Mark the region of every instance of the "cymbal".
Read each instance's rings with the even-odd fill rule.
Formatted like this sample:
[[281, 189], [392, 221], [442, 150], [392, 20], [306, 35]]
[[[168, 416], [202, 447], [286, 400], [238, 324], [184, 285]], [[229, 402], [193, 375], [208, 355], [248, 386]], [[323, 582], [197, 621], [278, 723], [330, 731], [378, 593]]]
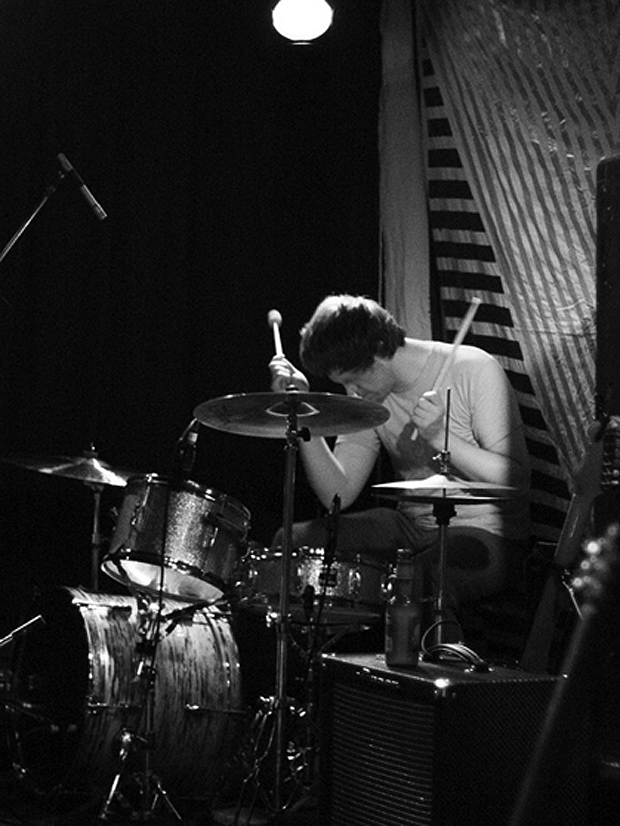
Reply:
[[235, 434], [268, 438], [285, 438], [288, 415], [295, 409], [298, 427], [307, 427], [315, 436], [332, 436], [351, 433], [379, 426], [389, 418], [389, 411], [380, 404], [359, 398], [337, 394], [290, 391], [279, 393], [268, 392], [230, 395], [213, 399], [198, 405], [194, 411], [194, 417], [203, 424], [215, 429]]
[[452, 476], [443, 474], [437, 474], [421, 479], [403, 480], [373, 485], [378, 494], [403, 499], [431, 500], [439, 497], [452, 498], [460, 497], [470, 501], [475, 500], [479, 502], [483, 499], [490, 501], [496, 498], [507, 498], [517, 494], [518, 490], [513, 487], [484, 482], [458, 479]]
[[405, 501], [409, 502], [426, 503], [436, 505], [442, 504], [457, 505], [466, 505], [498, 503], [510, 498], [504, 495], [475, 495], [456, 492], [447, 492], [444, 494], [441, 490], [437, 490], [431, 493], [421, 494], [415, 493], [405, 495], [393, 493], [377, 494], [382, 498], [389, 499], [401, 502]]
[[72, 457], [66, 456], [44, 457], [4, 457], [2, 461], [30, 470], [50, 475], [79, 480], [85, 483], [108, 486], [124, 487], [130, 477], [137, 474], [124, 470], [114, 469], [108, 464], [98, 459], [96, 455], [87, 452], [84, 456]]

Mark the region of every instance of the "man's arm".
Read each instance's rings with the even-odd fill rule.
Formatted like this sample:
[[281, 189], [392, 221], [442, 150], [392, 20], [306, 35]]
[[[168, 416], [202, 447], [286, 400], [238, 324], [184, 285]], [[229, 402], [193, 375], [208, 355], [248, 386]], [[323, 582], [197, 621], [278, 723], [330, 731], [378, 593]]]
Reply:
[[[330, 508], [336, 494], [340, 497], [342, 510], [348, 508], [359, 495], [373, 468], [376, 458], [376, 451], [371, 447], [353, 443], [337, 444], [334, 452], [323, 437], [312, 437], [308, 442], [300, 441], [300, 453], [305, 471], [310, 485], [321, 502], [326, 508]], [[272, 378], [271, 388], [276, 392], [283, 392], [293, 387], [301, 392], [309, 392], [309, 383], [305, 375], [283, 356], [275, 356], [270, 363]]]
[[324, 438], [313, 438], [308, 442], [302, 442], [300, 452], [307, 477], [312, 488], [323, 505], [329, 509], [336, 493], [340, 497], [342, 509], [346, 509], [357, 499], [373, 468], [376, 460], [376, 452], [366, 446], [349, 442], [336, 445], [335, 451], [331, 450]]
[[[456, 475], [469, 479], [510, 486], [525, 490], [529, 486], [530, 466], [521, 419], [513, 392], [502, 368], [497, 362], [488, 360], [475, 369], [474, 397], [470, 399], [472, 428], [476, 444], [464, 439], [450, 429], [449, 441], [450, 463]], [[438, 453], [444, 447], [445, 417], [444, 405], [439, 394], [431, 391], [420, 399], [413, 413], [413, 419], [421, 434]]]

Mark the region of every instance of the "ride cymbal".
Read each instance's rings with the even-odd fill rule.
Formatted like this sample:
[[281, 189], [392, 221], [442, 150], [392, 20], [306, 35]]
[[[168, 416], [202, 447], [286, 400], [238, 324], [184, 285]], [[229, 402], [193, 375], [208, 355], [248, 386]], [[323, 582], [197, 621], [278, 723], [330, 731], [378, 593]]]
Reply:
[[517, 488], [486, 482], [458, 479], [450, 475], [437, 474], [423, 479], [402, 480], [374, 485], [373, 490], [377, 491], [377, 495], [401, 499], [416, 499], [420, 501], [425, 501], [442, 496], [450, 498], [460, 497], [468, 501], [475, 501], [479, 502], [483, 499], [490, 501], [497, 498], [508, 498], [519, 493]]
[[268, 438], [285, 438], [289, 415], [295, 413], [298, 427], [305, 427], [315, 436], [335, 436], [377, 427], [389, 418], [389, 411], [381, 405], [360, 398], [336, 394], [291, 391], [279, 393], [268, 392], [230, 395], [213, 399], [198, 405], [194, 411], [194, 417], [203, 424], [212, 428], [234, 434]]

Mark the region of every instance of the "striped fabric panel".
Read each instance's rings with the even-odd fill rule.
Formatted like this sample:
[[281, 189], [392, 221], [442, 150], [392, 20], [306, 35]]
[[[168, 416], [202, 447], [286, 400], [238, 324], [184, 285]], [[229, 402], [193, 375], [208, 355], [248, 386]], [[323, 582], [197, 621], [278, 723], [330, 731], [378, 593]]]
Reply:
[[428, 169], [429, 218], [432, 242], [431, 248], [433, 276], [439, 293], [444, 339], [453, 341], [473, 296], [481, 297], [482, 301], [466, 340], [494, 355], [504, 368], [517, 395], [526, 430], [526, 436], [532, 463], [532, 527], [534, 538], [556, 541], [563, 523], [569, 494], [556, 449], [548, 429], [529, 375], [525, 367], [521, 343], [515, 329], [511, 303], [498, 267], [495, 253], [462, 163], [440, 89], [429, 58], [422, 61], [421, 78], [424, 122], [426, 126]]
[[458, 142], [458, 157], [477, 203], [500, 272], [528, 373], [566, 473], [572, 476], [586, 449], [586, 430], [594, 417], [595, 359], [595, 209], [596, 167], [601, 159], [614, 153], [620, 145], [620, 121], [617, 116], [620, 82], [620, 3], [597, 0], [525, 0], [519, 3], [469, 0], [426, 0], [420, 4], [422, 24], [451, 125]]

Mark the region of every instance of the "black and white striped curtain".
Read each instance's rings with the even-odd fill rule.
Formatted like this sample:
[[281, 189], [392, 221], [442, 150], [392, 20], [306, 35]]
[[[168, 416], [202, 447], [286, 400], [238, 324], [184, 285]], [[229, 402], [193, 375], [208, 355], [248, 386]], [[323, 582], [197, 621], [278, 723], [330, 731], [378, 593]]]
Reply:
[[[473, 296], [483, 299], [467, 341], [493, 353], [503, 365], [519, 397], [533, 463], [532, 512], [536, 536], [554, 540], [563, 521], [570, 483], [587, 447], [587, 426], [595, 419], [596, 275], [596, 171], [599, 161], [620, 151], [620, 1], [595, 0], [386, 0], [383, 12], [384, 78], [381, 126], [382, 168], [382, 223], [385, 300], [413, 334], [424, 332], [408, 306], [429, 307], [427, 295], [436, 293], [443, 338], [452, 339]], [[418, 243], [415, 255], [401, 239], [428, 231], [428, 256]]]

